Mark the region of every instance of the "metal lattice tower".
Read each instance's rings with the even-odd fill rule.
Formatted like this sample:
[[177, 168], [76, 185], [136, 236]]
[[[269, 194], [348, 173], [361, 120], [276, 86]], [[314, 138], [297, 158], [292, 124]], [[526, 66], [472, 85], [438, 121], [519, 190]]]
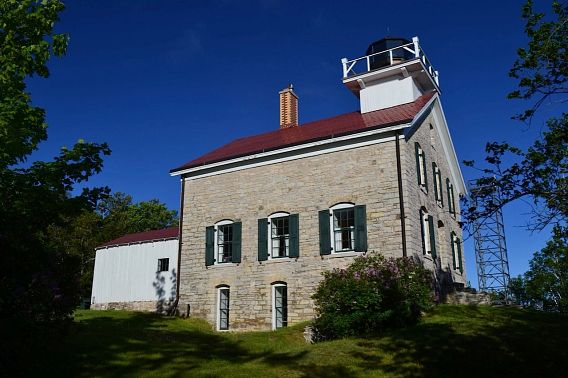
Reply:
[[[477, 267], [478, 278], [480, 291], [497, 293], [502, 300], [507, 301], [509, 297], [508, 286], [510, 277], [502, 211], [499, 208], [493, 215], [487, 218], [477, 220], [474, 224], [474, 239]], [[499, 194], [496, 189], [493, 193], [494, 203], [499, 202]], [[471, 193], [475, 193], [476, 187], [471, 187]]]

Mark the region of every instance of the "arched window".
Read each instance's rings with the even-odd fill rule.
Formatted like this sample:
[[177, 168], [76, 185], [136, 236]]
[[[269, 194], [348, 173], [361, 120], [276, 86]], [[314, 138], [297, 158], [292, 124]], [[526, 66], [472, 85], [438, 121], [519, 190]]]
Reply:
[[437, 200], [438, 205], [443, 206], [443, 197], [442, 192], [443, 194], [441, 173], [439, 168], [435, 162], [432, 163], [434, 182], [435, 196], [436, 202]]
[[426, 160], [424, 151], [421, 147], [419, 143], [416, 142], [415, 145], [416, 169], [417, 173], [418, 185], [427, 191], [428, 190], [427, 183]]
[[287, 284], [284, 282], [277, 282], [272, 284], [272, 326], [274, 330], [279, 328], [286, 327], [288, 323], [288, 313], [287, 309], [288, 305], [287, 300], [288, 295], [287, 290]]
[[278, 212], [269, 216], [268, 218], [269, 228], [268, 226], [269, 256], [271, 258], [289, 257], [290, 228], [290, 214], [286, 212]]
[[461, 242], [453, 230], [451, 233], [451, 243], [453, 262], [453, 270], [458, 270], [461, 274], [463, 271], [462, 257], [461, 248]]
[[331, 214], [330, 221], [331, 235], [331, 239], [333, 242], [333, 247], [335, 252], [354, 251], [355, 229], [355, 223], [354, 204], [350, 203], [340, 203], [330, 208]]
[[436, 240], [434, 224], [434, 220], [432, 216], [428, 214], [427, 210], [423, 206], [420, 211], [420, 225], [421, 229], [422, 239], [423, 254], [430, 256], [434, 259], [436, 259]]

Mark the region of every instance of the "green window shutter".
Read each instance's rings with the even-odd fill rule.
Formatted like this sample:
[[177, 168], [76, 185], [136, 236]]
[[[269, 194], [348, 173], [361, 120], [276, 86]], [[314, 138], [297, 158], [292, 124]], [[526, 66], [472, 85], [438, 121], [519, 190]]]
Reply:
[[367, 247], [367, 228], [366, 209], [366, 205], [358, 205], [354, 207], [354, 225], [355, 231], [354, 250], [358, 252], [366, 252], [368, 248]]
[[264, 261], [268, 259], [268, 218], [263, 218], [258, 220], [258, 261]]
[[461, 249], [461, 242], [458, 238], [457, 240], [457, 244], [458, 252], [458, 264], [460, 272], [461, 273], [463, 273], [462, 254]]
[[456, 213], [455, 204], [454, 193], [453, 186], [451, 183], [449, 187], [450, 188], [451, 198], [452, 205], [451, 206], [451, 212], [454, 217]]
[[205, 265], [208, 266], [213, 265], [215, 261], [214, 252], [215, 234], [213, 225], [208, 227], [206, 227], [206, 236], [205, 241], [206, 239], [205, 254]]
[[433, 216], [428, 216], [428, 221], [430, 233], [431, 254], [433, 259], [435, 260], [436, 258], [436, 242], [434, 221]]
[[453, 208], [452, 210], [453, 204], [453, 202], [451, 193], [450, 182], [448, 177], [446, 180], [446, 184], [448, 199], [448, 206], [450, 214], [453, 214]]
[[436, 163], [434, 162], [432, 162], [433, 177], [434, 189], [435, 198], [437, 201], [440, 200], [439, 196], [439, 192], [437, 176], [436, 171]]
[[425, 256], [426, 252], [425, 235], [424, 223], [423, 221], [424, 213], [422, 209], [420, 209], [420, 220], [421, 236], [423, 253]]
[[299, 257], [299, 214], [291, 214], [289, 217], [289, 257], [295, 258]]
[[234, 263], [240, 263], [241, 261], [241, 244], [242, 236], [242, 223], [240, 222], [236, 222], [232, 224], [233, 228], [233, 243], [232, 258], [231, 262]]
[[421, 169], [419, 157], [419, 151], [420, 147], [418, 143], [416, 141], [415, 146], [415, 150], [416, 166], [417, 180], [419, 187], [421, 184], [421, 178], [420, 171]]
[[329, 255], [331, 252], [332, 246], [331, 248], [330, 231], [330, 216], [329, 210], [323, 210], [319, 212], [319, 226], [320, 248], [320, 255]]
[[422, 169], [424, 170], [424, 186], [426, 190], [427, 193], [428, 191], [428, 181], [427, 172], [426, 159], [424, 150], [422, 150], [423, 158], [423, 165]]
[[451, 246], [452, 252], [453, 268], [454, 270], [457, 268], [456, 261], [456, 255], [454, 239], [455, 241], [455, 235], [452, 231], [451, 236]]

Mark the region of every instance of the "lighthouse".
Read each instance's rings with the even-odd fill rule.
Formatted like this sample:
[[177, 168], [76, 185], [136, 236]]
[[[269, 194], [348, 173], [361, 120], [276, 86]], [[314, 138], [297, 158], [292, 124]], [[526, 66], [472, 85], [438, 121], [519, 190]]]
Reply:
[[360, 99], [361, 114], [412, 102], [424, 94], [433, 91], [440, 93], [438, 72], [434, 69], [420, 45], [418, 36], [411, 39], [387, 37], [370, 44], [365, 56], [350, 60], [344, 57], [341, 61], [343, 68], [343, 83], [352, 93]]

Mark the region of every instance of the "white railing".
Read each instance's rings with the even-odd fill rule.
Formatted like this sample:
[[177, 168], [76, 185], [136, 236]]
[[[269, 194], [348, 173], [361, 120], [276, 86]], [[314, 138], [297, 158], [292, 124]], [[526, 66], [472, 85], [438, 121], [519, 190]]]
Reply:
[[[414, 37], [410, 43], [393, 48], [355, 59], [351, 60], [344, 58], [341, 60], [343, 68], [343, 79], [359, 75], [363, 73], [371, 71], [371, 58], [377, 58], [381, 56], [388, 56], [388, 62], [392, 65], [396, 63], [400, 63], [400, 60], [394, 59], [402, 54], [409, 53], [413, 55], [413, 59], [420, 59], [429, 74], [438, 86], [439, 84], [438, 78], [439, 76], [438, 71], [434, 70], [432, 65], [419, 45], [418, 37]], [[389, 67], [387, 65], [381, 68]]]

